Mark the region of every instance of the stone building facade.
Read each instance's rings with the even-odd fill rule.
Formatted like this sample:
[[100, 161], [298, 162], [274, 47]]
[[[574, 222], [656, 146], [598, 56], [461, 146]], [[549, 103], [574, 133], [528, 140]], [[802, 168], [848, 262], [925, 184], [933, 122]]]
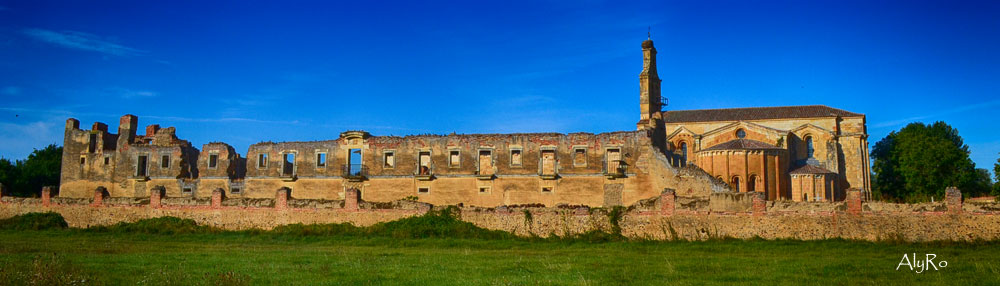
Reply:
[[465, 205], [487, 207], [518, 205], [566, 205], [611, 206], [630, 205], [672, 189], [679, 196], [705, 198], [728, 189], [766, 193], [770, 200], [835, 200], [848, 187], [868, 189], [867, 146], [863, 115], [821, 106], [694, 111], [665, 111], [655, 64], [656, 51], [651, 40], [642, 42], [644, 62], [640, 78], [640, 119], [637, 131], [559, 134], [553, 133], [390, 136], [375, 136], [363, 131], [345, 131], [332, 140], [303, 142], [264, 142], [251, 145], [245, 157], [225, 143], [212, 142], [195, 149], [190, 142], [178, 138], [173, 127], [147, 126], [143, 135], [138, 134], [138, 118], [133, 115], [121, 116], [117, 133], [111, 133], [104, 123], [94, 123], [90, 130], [80, 129], [78, 120], [68, 118], [65, 129], [60, 197], [84, 198], [96, 195], [129, 198], [169, 197], [210, 198], [215, 193], [234, 198], [274, 198], [277, 191], [296, 199], [343, 200], [356, 189], [364, 201], [384, 202], [408, 199], [439, 205]]

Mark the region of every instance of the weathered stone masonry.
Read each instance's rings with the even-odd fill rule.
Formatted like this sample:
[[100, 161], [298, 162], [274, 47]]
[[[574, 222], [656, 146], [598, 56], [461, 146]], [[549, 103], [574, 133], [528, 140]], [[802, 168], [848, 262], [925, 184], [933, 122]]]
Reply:
[[[619, 223], [625, 236], [659, 239], [703, 239], [716, 237], [821, 238], [936, 240], [996, 239], [1000, 232], [997, 203], [962, 204], [960, 192], [949, 189], [947, 203], [909, 205], [868, 202], [869, 177], [865, 115], [823, 106], [810, 106], [664, 111], [667, 103], [660, 93], [653, 42], [643, 41], [643, 69], [640, 75], [640, 119], [636, 131], [558, 134], [554, 133], [388, 136], [375, 136], [363, 131], [345, 131], [336, 139], [306, 142], [263, 142], [249, 146], [245, 158], [227, 143], [215, 142], [202, 145], [200, 149], [177, 137], [175, 128], [150, 125], [140, 132], [136, 115], [122, 115], [116, 134], [103, 123], [94, 123], [88, 131], [75, 118], [66, 120], [61, 185], [44, 189], [41, 199], [0, 198], [0, 218], [35, 211], [55, 211], [64, 215], [72, 226], [90, 226], [162, 216], [175, 216], [229, 229], [268, 228], [289, 223], [350, 223], [368, 225], [424, 213], [434, 206], [460, 205], [462, 219], [487, 228], [511, 231], [523, 235], [562, 235], [611, 228], [606, 214], [611, 207], [626, 206], [628, 211]], [[532, 213], [533, 220], [525, 220], [525, 211]]]
[[[917, 241], [950, 240], [994, 240], [1000, 238], [1000, 202], [963, 203], [959, 190], [949, 190], [946, 202], [918, 204], [893, 204], [862, 201], [859, 190], [851, 190], [846, 202], [833, 203], [781, 201], [764, 201], [762, 194], [735, 193], [711, 198], [677, 196], [670, 188], [659, 196], [631, 204], [618, 224], [626, 237], [665, 240], [700, 240], [716, 238], [813, 239], [841, 238], [865, 240], [894, 240]], [[406, 200], [380, 203], [360, 201], [351, 191], [345, 200], [311, 200], [289, 199], [284, 188], [271, 198], [255, 199], [192, 198], [163, 200], [155, 191], [148, 200], [120, 200], [100, 201], [98, 195], [91, 199], [76, 199], [53, 197], [46, 191], [41, 199], [0, 197], [0, 219], [30, 212], [59, 212], [73, 228], [104, 225], [163, 216], [171, 216], [192, 219], [199, 223], [233, 230], [264, 229], [291, 223], [350, 223], [363, 226], [422, 214], [432, 209], [433, 205]], [[509, 231], [519, 235], [570, 235], [595, 230], [612, 231], [607, 209], [582, 206], [539, 207], [535, 206], [503, 206], [498, 208], [462, 207], [460, 218], [485, 228]], [[525, 212], [531, 212], [531, 219], [526, 219]]]

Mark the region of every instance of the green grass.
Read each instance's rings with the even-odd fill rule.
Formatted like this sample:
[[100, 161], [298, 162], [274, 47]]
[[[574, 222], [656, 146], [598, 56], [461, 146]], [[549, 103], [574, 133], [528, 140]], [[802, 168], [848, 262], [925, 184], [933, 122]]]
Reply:
[[[1000, 284], [1000, 244], [992, 242], [970, 243], [931, 243], [919, 244], [858, 242], [838, 240], [804, 241], [727, 240], [696, 242], [623, 241], [603, 234], [566, 239], [516, 238], [504, 233], [458, 225], [438, 214], [363, 228], [340, 224], [287, 226], [273, 231], [228, 232], [210, 228], [192, 228], [193, 222], [169, 218], [92, 229], [0, 230], [0, 284], [67, 284], [108, 285], [131, 284], [148, 285], [399, 284], [422, 285], [562, 285], [675, 284], [686, 285], [719, 284], [768, 285], [773, 284], [847, 284], [877, 285], [954, 284], [977, 285]], [[920, 273], [895, 269], [903, 253], [934, 253], [949, 263], [947, 268]], [[151, 230], [160, 226], [171, 231]], [[417, 239], [421, 234], [432, 238]]]

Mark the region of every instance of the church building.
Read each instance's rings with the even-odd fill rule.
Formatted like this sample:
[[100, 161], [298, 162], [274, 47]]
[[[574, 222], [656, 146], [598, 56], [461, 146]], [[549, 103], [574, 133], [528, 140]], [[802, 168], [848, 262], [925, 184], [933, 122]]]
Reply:
[[726, 182], [737, 192], [764, 192], [769, 200], [818, 201], [836, 201], [844, 199], [846, 188], [864, 189], [866, 197], [870, 189], [869, 155], [865, 115], [821, 105], [736, 108], [696, 110], [666, 110], [666, 100], [660, 94], [660, 81], [656, 68], [656, 50], [651, 39], [642, 43], [644, 63], [640, 77], [640, 120], [637, 124], [639, 130], [652, 129], [663, 135], [666, 148], [671, 154], [675, 167], [695, 166]]

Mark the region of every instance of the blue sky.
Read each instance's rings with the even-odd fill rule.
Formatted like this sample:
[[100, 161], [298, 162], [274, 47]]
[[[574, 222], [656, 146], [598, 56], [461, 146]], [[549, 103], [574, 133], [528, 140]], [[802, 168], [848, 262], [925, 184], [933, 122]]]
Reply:
[[178, 135], [198, 146], [211, 141], [228, 142], [242, 154], [255, 142], [333, 139], [343, 130], [362, 129], [380, 135], [516, 132], [601, 132], [633, 129], [638, 117], [638, 74], [642, 65], [640, 45], [650, 26], [656, 46], [663, 94], [670, 99], [670, 109], [690, 109], [821, 104], [866, 114], [872, 143], [909, 122], [943, 120], [960, 130], [979, 168], [991, 168], [1000, 151], [996, 112], [1000, 101], [1000, 2], [922, 1], [543, 1], [539, 2], [431, 1], [286, 1], [282, 3], [183, 1], [0, 1], [0, 157], [23, 158], [35, 148], [62, 141], [64, 119], [75, 116], [86, 129], [96, 120], [116, 128], [119, 115], [138, 114], [141, 125], [176, 126]]

